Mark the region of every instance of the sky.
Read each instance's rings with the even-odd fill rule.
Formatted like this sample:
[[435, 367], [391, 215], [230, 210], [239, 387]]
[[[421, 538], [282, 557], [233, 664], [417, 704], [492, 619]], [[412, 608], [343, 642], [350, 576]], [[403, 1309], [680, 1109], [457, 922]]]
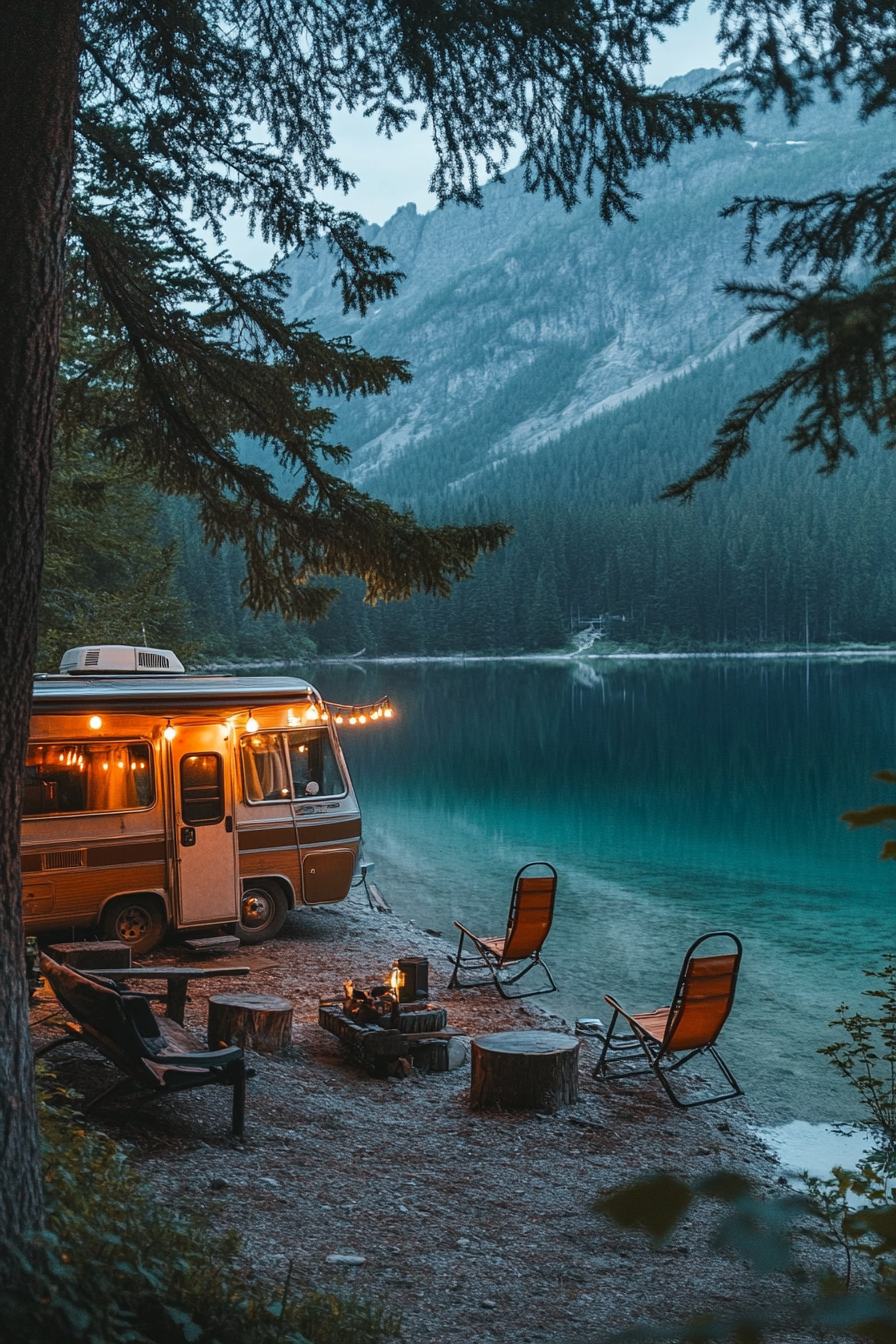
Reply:
[[[347, 196], [340, 193], [322, 193], [332, 204], [356, 211], [369, 221], [382, 224], [403, 205], [413, 201], [421, 214], [436, 207], [435, 197], [428, 192], [428, 183], [435, 163], [429, 135], [413, 126], [389, 140], [377, 134], [372, 120], [342, 112], [334, 117], [336, 152], [344, 167], [357, 174], [359, 183]], [[720, 64], [715, 39], [717, 20], [709, 14], [708, 0], [696, 0], [687, 23], [668, 31], [667, 41], [656, 44], [646, 76], [658, 86], [671, 77], [702, 67], [711, 68]], [[257, 238], [248, 238], [240, 221], [234, 220], [228, 231], [228, 244], [235, 255], [249, 265], [261, 267], [270, 260], [272, 249]]]

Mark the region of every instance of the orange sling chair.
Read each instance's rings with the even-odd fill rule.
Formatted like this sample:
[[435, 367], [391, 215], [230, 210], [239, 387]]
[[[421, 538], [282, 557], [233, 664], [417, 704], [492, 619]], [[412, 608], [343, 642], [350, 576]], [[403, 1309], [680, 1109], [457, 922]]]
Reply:
[[[448, 987], [462, 989], [493, 983], [504, 998], [520, 998], [556, 991], [557, 987], [549, 969], [541, 958], [541, 949], [551, 928], [557, 884], [557, 872], [550, 863], [529, 863], [519, 870], [514, 881], [505, 937], [478, 937], [455, 920], [461, 935], [456, 956], [451, 958], [454, 968]], [[506, 987], [516, 984], [536, 966], [541, 966], [551, 983], [541, 988], [508, 993]], [[458, 973], [463, 970], [486, 970], [489, 978], [461, 981]], [[549, 875], [532, 876], [526, 870], [537, 867], [549, 869]], [[469, 940], [476, 952], [466, 957], [462, 955], [465, 940]], [[517, 973], [509, 976], [500, 974], [509, 967], [515, 967], [525, 963]]]
[[[653, 1071], [676, 1106], [689, 1107], [724, 1100], [743, 1095], [742, 1090], [716, 1048], [716, 1042], [732, 1008], [742, 954], [742, 943], [733, 933], [720, 931], [701, 935], [687, 951], [671, 1005], [648, 1013], [629, 1014], [608, 994], [604, 1000], [615, 1010], [607, 1032], [595, 1021], [583, 1020], [577, 1027], [579, 1034], [603, 1039], [602, 1051], [594, 1072], [595, 1077], [620, 1078]], [[732, 1090], [718, 1094], [687, 1101], [676, 1095], [667, 1076], [700, 1054], [710, 1054]], [[716, 938], [730, 939], [736, 950], [724, 955], [694, 955], [705, 941]], [[610, 1070], [611, 1057], [615, 1054], [624, 1057], [642, 1054], [647, 1058], [647, 1068]], [[614, 1030], [620, 1017], [628, 1024], [632, 1034], [614, 1036]]]

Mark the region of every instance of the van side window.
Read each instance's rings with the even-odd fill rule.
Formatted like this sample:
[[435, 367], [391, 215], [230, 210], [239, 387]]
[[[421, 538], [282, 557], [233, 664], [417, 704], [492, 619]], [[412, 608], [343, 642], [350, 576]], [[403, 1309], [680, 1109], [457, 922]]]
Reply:
[[333, 750], [327, 729], [321, 726], [288, 733], [287, 737], [294, 793], [296, 798], [319, 796], [324, 797], [344, 794], [346, 790]]
[[181, 817], [186, 825], [218, 824], [224, 818], [225, 808], [223, 766], [222, 757], [216, 753], [198, 753], [182, 756], [180, 764], [181, 790]]
[[92, 740], [88, 743], [30, 743], [26, 758], [23, 814], [27, 817], [64, 813], [113, 812], [150, 808], [155, 800], [151, 745], [141, 742], [114, 742]]
[[242, 739], [242, 754], [247, 800], [252, 802], [275, 801], [288, 801], [291, 795], [281, 735], [277, 733], [257, 733]]

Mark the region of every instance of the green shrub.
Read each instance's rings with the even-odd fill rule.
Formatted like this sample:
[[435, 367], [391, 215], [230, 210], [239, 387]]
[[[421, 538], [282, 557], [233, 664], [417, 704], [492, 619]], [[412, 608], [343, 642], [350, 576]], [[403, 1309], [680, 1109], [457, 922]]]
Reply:
[[216, 1234], [198, 1214], [182, 1216], [167, 1209], [145, 1188], [122, 1147], [80, 1123], [67, 1105], [65, 1094], [50, 1089], [41, 1098], [46, 1214], [45, 1228], [21, 1260], [17, 1284], [0, 1286], [0, 1310], [4, 1344], [211, 1344], [381, 1344], [400, 1338], [400, 1322], [381, 1308], [344, 1294], [291, 1292], [289, 1278], [280, 1287], [249, 1278], [238, 1267], [239, 1239], [235, 1233]]

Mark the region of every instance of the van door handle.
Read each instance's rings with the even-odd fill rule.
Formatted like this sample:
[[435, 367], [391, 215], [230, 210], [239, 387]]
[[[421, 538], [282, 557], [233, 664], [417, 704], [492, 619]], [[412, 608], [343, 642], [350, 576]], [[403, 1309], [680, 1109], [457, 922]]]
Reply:
[[182, 826], [180, 833], [180, 839], [182, 847], [190, 847], [196, 845], [196, 832], [194, 827]]
[[227, 816], [225, 819], [225, 830], [228, 834], [233, 832], [233, 820], [232, 816]]

